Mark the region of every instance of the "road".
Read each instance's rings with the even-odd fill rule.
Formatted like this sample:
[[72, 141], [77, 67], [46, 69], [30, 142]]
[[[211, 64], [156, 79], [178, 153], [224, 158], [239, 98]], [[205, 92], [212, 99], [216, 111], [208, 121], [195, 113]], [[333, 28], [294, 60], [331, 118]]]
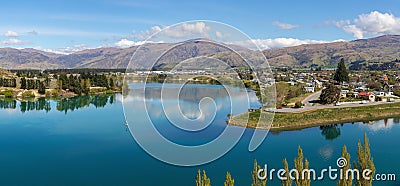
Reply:
[[308, 107], [312, 106], [313, 103], [309, 103], [311, 102], [309, 101], [318, 100], [320, 96], [322, 91], [318, 91], [314, 93], [305, 98], [302, 102], [302, 105], [303, 103], [304, 107]]
[[396, 103], [400, 102], [400, 100], [395, 100], [395, 102], [369, 102], [362, 104], [359, 103], [361, 102], [347, 103], [342, 103], [342, 104], [338, 106], [331, 104], [327, 105], [315, 104], [313, 107], [313, 103], [309, 103], [311, 102], [309, 101], [318, 100], [321, 93], [321, 91], [319, 91], [312, 94], [305, 98], [302, 102], [305, 105], [301, 108], [287, 108], [277, 109], [273, 109], [274, 112], [289, 113], [294, 113], [303, 112], [309, 110], [318, 109], [333, 108], [337, 108], [356, 107], [365, 106], [376, 105], [385, 104]]

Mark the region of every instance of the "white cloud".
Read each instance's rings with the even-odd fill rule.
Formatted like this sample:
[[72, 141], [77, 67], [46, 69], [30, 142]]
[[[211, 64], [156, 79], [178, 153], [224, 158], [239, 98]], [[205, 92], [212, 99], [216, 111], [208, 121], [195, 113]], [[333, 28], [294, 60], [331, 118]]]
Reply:
[[2, 41], [3, 42], [0, 42], [1, 45], [7, 46], [11, 46], [22, 45], [29, 44], [29, 42], [20, 40], [19, 39], [11, 38], [10, 39]]
[[122, 39], [118, 41], [115, 43], [115, 46], [122, 48], [127, 48], [135, 45], [137, 43], [131, 40], [126, 39]]
[[244, 41], [238, 41], [231, 43], [251, 49], [257, 49], [254, 44], [257, 44], [259, 48], [263, 50], [268, 49], [273, 49], [286, 47], [295, 46], [306, 44], [316, 44], [334, 42], [343, 41], [345, 40], [324, 41], [326, 40], [312, 40], [308, 39], [304, 40], [293, 38], [276, 38], [272, 39], [256, 39]]
[[180, 24], [177, 26], [169, 27], [162, 31], [162, 34], [174, 38], [182, 38], [195, 35], [199, 35], [203, 37], [207, 37], [208, 33], [207, 32], [212, 29], [203, 22], [197, 22], [192, 24], [190, 23], [186, 23]]
[[[137, 41], [129, 40], [124, 38], [122, 39], [121, 39], [112, 45], [112, 46], [122, 48], [126, 48], [134, 46], [142, 45], [148, 43], [155, 43], [151, 41]], [[160, 42], [156, 42], [159, 43], [163, 43], [161, 40]]]
[[65, 54], [63, 55], [69, 54], [80, 51], [88, 49], [93, 49], [93, 47], [89, 47], [88, 45], [84, 44], [80, 44], [78, 45], [62, 47], [54, 49], [44, 49], [41, 47], [40, 46], [34, 47], [35, 49], [58, 54]]
[[225, 34], [218, 31], [216, 31], [215, 34], [218, 39], [227, 39], [229, 36], [229, 34]]
[[350, 33], [352, 33], [354, 37], [358, 39], [362, 39], [364, 37], [364, 33], [362, 29], [359, 28], [355, 25], [345, 25], [347, 26], [343, 26], [342, 29], [347, 32]]
[[332, 24], [340, 28], [349, 33], [353, 34], [355, 38], [360, 39], [364, 38], [366, 36], [375, 36], [385, 34], [400, 34], [400, 18], [395, 16], [390, 13], [383, 13], [376, 11], [374, 11], [368, 14], [362, 14], [353, 20], [353, 23], [347, 20], [337, 21], [333, 21]]
[[7, 31], [4, 35], [7, 37], [17, 37], [20, 35], [16, 32], [12, 31]]
[[[143, 31], [138, 34], [134, 35], [134, 38], [138, 40], [145, 40], [147, 39], [154, 34], [160, 32], [160, 35], [162, 35], [173, 38], [179, 38], [177, 39], [194, 36], [201, 37], [207, 37], [208, 35], [208, 31], [210, 31], [212, 27], [207, 26], [206, 23], [202, 22], [196, 22], [194, 23], [183, 23], [175, 26], [169, 27], [154, 26], [152, 27], [148, 30]], [[219, 38], [226, 37], [221, 33], [219, 32], [215, 34]]]
[[299, 27], [299, 25], [290, 24], [277, 21], [276, 21], [271, 24], [279, 27], [280, 27], [280, 28], [285, 30], [289, 30]]
[[145, 40], [147, 39], [154, 34], [162, 30], [163, 29], [159, 26], [154, 26], [152, 27], [148, 30], [143, 31], [139, 34], [135, 35], [135, 38], [139, 40]]

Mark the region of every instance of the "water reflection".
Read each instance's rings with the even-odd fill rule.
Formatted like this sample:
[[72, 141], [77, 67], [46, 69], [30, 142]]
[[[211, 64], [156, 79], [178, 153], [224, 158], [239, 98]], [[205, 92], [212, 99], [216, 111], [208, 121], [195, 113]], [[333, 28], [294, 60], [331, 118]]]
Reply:
[[328, 125], [320, 126], [320, 128], [322, 136], [324, 136], [326, 140], [333, 140], [340, 136], [341, 133], [340, 128], [337, 124], [330, 124], [332, 125]]
[[46, 110], [44, 111], [49, 112], [51, 110], [50, 101], [45, 100], [44, 98], [41, 98], [36, 101], [32, 102], [33, 101], [27, 101], [20, 102], [20, 109], [22, 113], [27, 112], [25, 111], [42, 110]]
[[[141, 89], [143, 85], [135, 84], [130, 84], [130, 94], [124, 97], [124, 108], [129, 126], [134, 127], [138, 130], [144, 130], [139, 134], [145, 134], [144, 139], [148, 140], [148, 142], [153, 141], [157, 137], [151, 136], [145, 126], [154, 126], [158, 133], [154, 135], [160, 134], [167, 139], [177, 144], [186, 145], [199, 145], [208, 143], [215, 139], [228, 129], [226, 123], [228, 113], [235, 115], [246, 112], [248, 108], [258, 108], [261, 106], [254, 92], [243, 89], [218, 85], [187, 84], [183, 85], [173, 84], [165, 84], [149, 83], [144, 90]], [[241, 128], [235, 130], [240, 132]], [[148, 117], [142, 117], [147, 115]]]
[[374, 132], [390, 130], [394, 125], [396, 125], [400, 124], [400, 118], [391, 118], [389, 119], [385, 119], [371, 122], [367, 123], [366, 123], [361, 127], [367, 128], [371, 131]]
[[[45, 98], [41, 98], [29, 100], [24, 100], [18, 101], [14, 99], [0, 99], [0, 109], [19, 109], [23, 113], [30, 111], [45, 111], [46, 113], [53, 109], [52, 107], [59, 111], [66, 113], [93, 105], [95, 108], [99, 108], [104, 107], [108, 104], [112, 104], [116, 101], [116, 97], [113, 93], [112, 95], [106, 95], [84, 96], [78, 96], [74, 97], [55, 100], [49, 100]], [[55, 101], [55, 105], [50, 103]]]
[[0, 99], [0, 109], [16, 109], [17, 104], [16, 100], [9, 98], [11, 99], [7, 98], [5, 99]]
[[81, 108], [88, 107], [91, 105], [95, 106], [97, 108], [101, 107], [105, 107], [108, 103], [113, 104], [115, 100], [115, 95], [97, 95], [95, 96], [81, 96], [65, 99], [59, 100], [57, 101], [56, 110], [65, 112], [77, 110]]

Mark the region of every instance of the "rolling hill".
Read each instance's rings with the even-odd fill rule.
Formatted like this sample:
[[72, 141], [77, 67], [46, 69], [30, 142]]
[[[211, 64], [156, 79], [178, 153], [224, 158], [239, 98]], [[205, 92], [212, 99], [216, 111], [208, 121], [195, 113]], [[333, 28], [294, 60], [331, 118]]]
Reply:
[[[310, 44], [271, 50], [264, 50], [263, 53], [271, 66], [307, 67], [312, 66], [331, 67], [336, 65], [340, 58], [344, 58], [347, 63], [358, 62], [362, 61], [369, 62], [390, 62], [400, 58], [400, 35], [385, 35], [374, 38], [357, 40], [346, 42], [339, 42], [319, 44]], [[0, 67], [8, 69], [44, 69], [67, 68], [126, 68], [133, 54], [138, 48], [138, 46], [123, 49], [117, 48], [98, 48], [85, 50], [66, 55], [51, 53], [29, 48], [25, 49], [4, 48], [0, 48]], [[216, 46], [211, 46], [207, 43], [190, 41], [182, 47], [174, 47], [174, 44], [168, 43], [149, 43], [142, 46], [141, 51], [137, 53], [135, 59], [139, 60], [133, 64], [132, 68], [140, 68], [150, 66], [155, 59], [158, 60], [157, 64], [160, 68], [173, 65], [176, 61], [184, 60], [193, 57], [201, 56], [205, 54], [212, 57], [223, 60], [228, 61], [230, 65], [240, 65], [242, 60], [236, 55], [222, 47]], [[230, 47], [241, 51], [252, 60], [257, 61], [256, 64], [262, 67], [268, 66], [258, 57], [254, 57], [253, 51], [247, 50], [237, 46], [230, 46]], [[162, 59], [157, 57], [167, 50], [171, 51]]]

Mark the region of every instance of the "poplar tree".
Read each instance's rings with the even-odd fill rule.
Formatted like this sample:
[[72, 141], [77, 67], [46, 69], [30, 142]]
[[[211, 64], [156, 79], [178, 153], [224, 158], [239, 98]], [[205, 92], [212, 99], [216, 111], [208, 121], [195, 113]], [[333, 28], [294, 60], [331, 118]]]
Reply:
[[344, 167], [341, 168], [342, 176], [337, 183], [337, 186], [352, 186], [352, 180], [355, 175], [347, 174], [347, 171], [351, 168], [350, 163], [350, 159], [351, 157], [347, 150], [347, 148], [345, 144], [342, 149], [342, 158], [345, 158], [347, 163]]
[[374, 177], [375, 173], [376, 170], [374, 165], [372, 156], [371, 156], [369, 140], [366, 134], [364, 134], [364, 142], [362, 145], [360, 141], [358, 143], [358, 152], [357, 150], [358, 162], [353, 164], [356, 166], [354, 167], [358, 169], [361, 175], [362, 175], [362, 172], [367, 169], [371, 170], [373, 172], [369, 175], [370, 177], [370, 179], [364, 179], [363, 176], [360, 176], [360, 180], [357, 181], [357, 185], [362, 186], [371, 186], [372, 184], [372, 178]]
[[207, 176], [205, 171], [203, 169], [203, 173], [202, 175], [200, 170], [198, 170], [196, 177], [196, 186], [210, 186], [210, 180]]
[[26, 89], [27, 87], [26, 88], [27, 83], [26, 78], [23, 77], [23, 79], [22, 77], [20, 81], [21, 85], [21, 89]]
[[292, 179], [290, 177], [289, 169], [287, 160], [286, 159], [285, 157], [283, 160], [283, 161], [285, 173], [284, 176], [287, 179], [285, 180], [281, 180], [282, 184], [282, 186], [291, 186], [292, 184]]
[[258, 164], [256, 160], [254, 160], [254, 164], [253, 169], [251, 173], [252, 175], [252, 185], [250, 186], [265, 186], [266, 184], [266, 180], [262, 180], [258, 178], [258, 170], [262, 169], [261, 168], [259, 164]]
[[114, 90], [115, 86], [114, 79], [111, 77], [109, 81], [109, 89]]
[[226, 179], [224, 183], [224, 186], [234, 186], [234, 179], [232, 178], [230, 173], [228, 172], [227, 171], [226, 178]]
[[304, 169], [308, 169], [309, 167], [309, 163], [307, 159], [303, 160], [304, 158], [302, 150], [300, 146], [298, 148], [298, 158], [297, 156], [294, 160], [295, 166], [296, 171], [297, 169], [298, 174], [295, 179], [295, 184], [298, 186], [310, 186], [310, 183], [311, 181], [308, 177], [310, 173], [309, 172], [304, 174], [304, 178], [303, 179], [302, 173]]
[[39, 94], [45, 94], [45, 87], [44, 82], [40, 82], [39, 84], [38, 91]]

